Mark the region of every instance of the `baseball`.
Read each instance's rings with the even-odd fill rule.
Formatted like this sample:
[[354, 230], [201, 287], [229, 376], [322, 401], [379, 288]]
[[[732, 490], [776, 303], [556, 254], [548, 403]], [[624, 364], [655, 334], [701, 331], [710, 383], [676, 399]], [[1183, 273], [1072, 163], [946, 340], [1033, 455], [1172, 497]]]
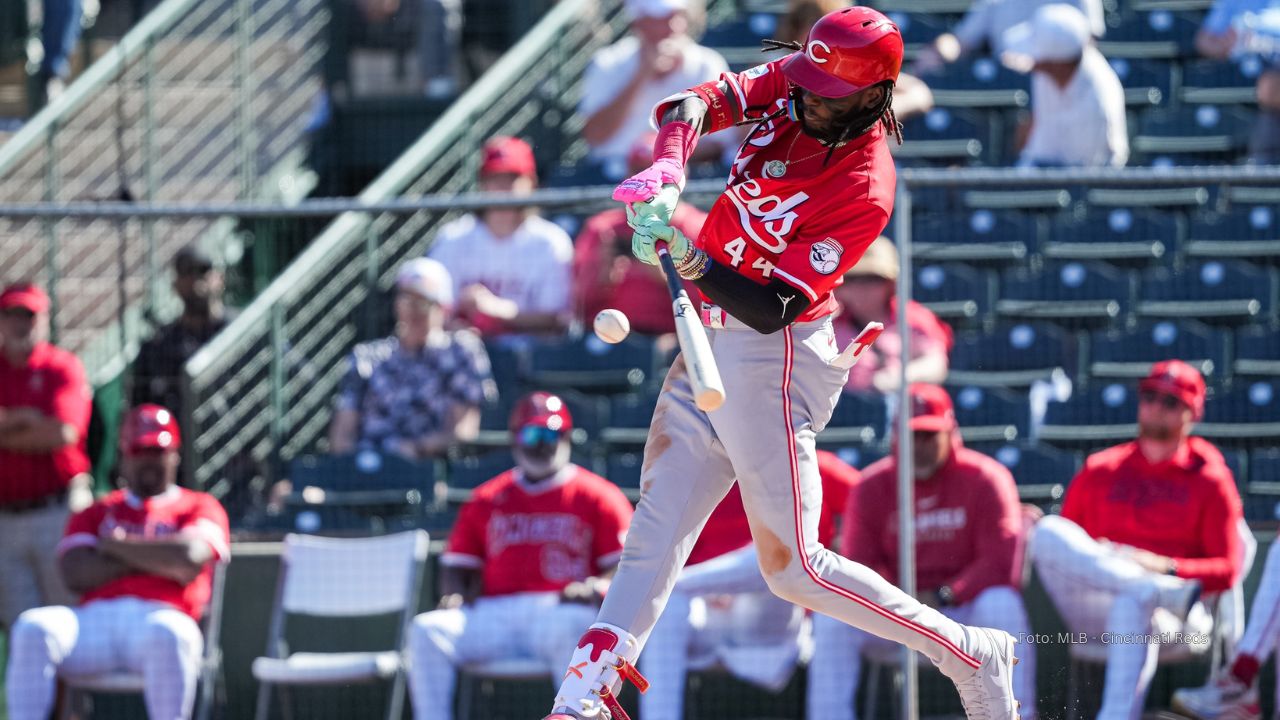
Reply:
[[626, 314], [616, 309], [606, 309], [599, 312], [595, 317], [593, 327], [595, 334], [604, 342], [612, 344], [622, 342], [628, 335], [630, 331], [630, 324]]

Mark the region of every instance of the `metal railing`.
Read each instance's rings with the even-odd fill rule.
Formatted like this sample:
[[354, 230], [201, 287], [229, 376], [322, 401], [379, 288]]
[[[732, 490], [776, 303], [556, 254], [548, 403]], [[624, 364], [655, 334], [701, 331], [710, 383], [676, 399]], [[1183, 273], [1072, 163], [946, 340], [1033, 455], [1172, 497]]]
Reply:
[[[323, 0], [164, 0], [82, 76], [0, 148], [0, 201], [16, 203], [108, 200], [210, 202], [289, 195], [279, 190], [306, 182], [293, 174], [301, 165], [305, 128], [322, 87], [320, 75], [328, 13]], [[167, 295], [164, 268], [177, 249], [228, 223], [207, 217], [182, 222], [106, 220], [87, 217], [35, 221], [6, 216], [0, 219], [0, 262], [5, 279], [30, 278], [48, 287], [54, 303], [54, 333], [58, 343], [81, 354], [92, 377], [121, 366], [121, 351], [138, 338], [142, 313]]]

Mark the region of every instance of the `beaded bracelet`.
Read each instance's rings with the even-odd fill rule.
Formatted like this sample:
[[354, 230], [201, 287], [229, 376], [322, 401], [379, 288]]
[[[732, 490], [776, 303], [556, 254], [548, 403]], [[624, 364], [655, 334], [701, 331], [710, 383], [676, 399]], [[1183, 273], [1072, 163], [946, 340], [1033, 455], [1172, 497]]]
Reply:
[[705, 251], [699, 248], [693, 248], [676, 266], [677, 273], [684, 279], [695, 280], [706, 274], [710, 263], [710, 257]]

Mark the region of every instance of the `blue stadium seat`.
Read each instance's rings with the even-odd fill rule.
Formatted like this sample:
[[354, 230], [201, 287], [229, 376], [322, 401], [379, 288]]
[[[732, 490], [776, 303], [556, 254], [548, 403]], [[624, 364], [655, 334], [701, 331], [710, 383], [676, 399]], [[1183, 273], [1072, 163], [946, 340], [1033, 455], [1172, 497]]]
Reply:
[[903, 133], [905, 141], [903, 145], [890, 144], [890, 148], [896, 160], [909, 159], [928, 160], [950, 165], [971, 163], [982, 157], [985, 138], [989, 137], [987, 129], [977, 121], [977, 117], [956, 109], [937, 107], [925, 114], [908, 119], [904, 124]]
[[1273, 377], [1280, 377], [1280, 329], [1267, 325], [1251, 325], [1237, 330], [1236, 339], [1234, 372], [1238, 375]]
[[1158, 166], [1165, 163], [1166, 158], [1184, 156], [1203, 163], [1215, 163], [1232, 162], [1245, 147], [1252, 124], [1251, 111], [1236, 107], [1205, 104], [1184, 106], [1149, 111], [1142, 116], [1139, 129], [1131, 143], [1134, 159]]
[[1249, 464], [1248, 455], [1244, 448], [1220, 447], [1218, 449], [1236, 481], [1237, 488], [1242, 494], [1246, 491], [1249, 478]]
[[439, 468], [435, 462], [412, 462], [397, 456], [368, 451], [341, 456], [319, 455], [299, 456], [290, 463], [288, 475], [294, 489], [284, 501], [290, 529], [311, 533], [340, 532], [384, 532], [390, 529], [419, 526], [428, 509], [435, 504], [435, 485]]
[[927, 264], [916, 269], [913, 298], [926, 306], [941, 318], [953, 324], [974, 324], [982, 322], [990, 312], [995, 291], [994, 277], [988, 272], [959, 263]]
[[1265, 64], [1257, 57], [1251, 57], [1238, 62], [1228, 62], [1217, 60], [1199, 60], [1187, 62], [1182, 65], [1183, 74], [1180, 95], [1184, 102], [1196, 104], [1252, 104], [1256, 102], [1256, 84], [1259, 76], [1265, 68]]
[[1126, 104], [1139, 106], [1160, 104], [1171, 100], [1172, 77], [1173, 65], [1168, 60], [1152, 59], [1133, 59], [1121, 57], [1113, 57], [1108, 60], [1125, 90]]
[[1081, 466], [1080, 454], [1038, 443], [1010, 443], [980, 444], [972, 446], [977, 450], [992, 457], [1008, 468], [1019, 488], [1020, 495], [1024, 501], [1031, 500], [1035, 501], [1058, 500], [1063, 496], [1064, 490]]
[[621, 343], [607, 344], [590, 332], [578, 338], [539, 342], [529, 350], [528, 377], [529, 384], [544, 388], [573, 388], [581, 391], [602, 392], [625, 392], [643, 385], [654, 371], [656, 359], [654, 337], [634, 333]]
[[912, 226], [912, 257], [922, 263], [934, 263], [951, 261], [994, 264], [1004, 264], [1024, 261], [1028, 253], [1028, 239], [1034, 243], [1038, 225], [1036, 219], [1023, 213], [994, 211], [989, 209], [981, 208], [968, 211], [958, 211], [915, 216]]
[[1044, 257], [1063, 260], [1099, 260], [1115, 263], [1148, 263], [1161, 259], [1173, 246], [1179, 236], [1179, 218], [1168, 213], [1146, 212], [1125, 207], [1096, 210], [1081, 221], [1073, 221], [1066, 217], [1052, 223], [1048, 238], [1043, 247]]
[[842, 394], [826, 427], [816, 438], [820, 446], [866, 445], [875, 443], [879, 439], [885, 437], [887, 431], [888, 413], [885, 397], [877, 393], [846, 393]]
[[1280, 220], [1277, 216], [1279, 209], [1276, 205], [1238, 205], [1226, 213], [1199, 213], [1193, 216], [1186, 245], [1186, 253], [1189, 257], [1211, 259], [1243, 259], [1255, 262], [1273, 264], [1280, 263]]
[[1276, 306], [1276, 280], [1272, 271], [1237, 261], [1222, 262], [1214, 260], [1190, 264], [1180, 269], [1163, 267], [1150, 269], [1143, 273], [1137, 314], [1151, 318], [1190, 318], [1215, 323], [1241, 323], [1272, 314]]
[[1227, 358], [1228, 334], [1223, 330], [1206, 326], [1191, 320], [1163, 320], [1154, 322], [1145, 322], [1132, 329], [1113, 331], [1097, 331], [1091, 336], [1089, 373], [1091, 377], [1135, 379], [1147, 376], [1152, 362], [1169, 359], [1181, 359], [1197, 367], [1211, 382], [1222, 378], [1228, 369]]
[[1071, 334], [1059, 327], [1044, 322], [1027, 322], [998, 325], [993, 331], [981, 333], [973, 332], [959, 335], [951, 355], [948, 382], [955, 385], [1026, 387], [1037, 380], [1047, 379], [1065, 373], [1073, 375], [1078, 366], [1077, 347]]
[[447, 482], [449, 489], [449, 500], [456, 503], [464, 501], [470, 496], [470, 492], [483, 483], [514, 467], [515, 462], [509, 449], [502, 449], [476, 455], [460, 456], [449, 461], [447, 471]]
[[643, 463], [643, 452], [622, 452], [610, 453], [607, 457], [606, 462], [605, 477], [623, 490], [633, 502], [639, 499], [640, 480]]
[[826, 448], [834, 453], [845, 463], [859, 470], [865, 470], [868, 466], [886, 456], [886, 448], [882, 445], [865, 445], [861, 446], [845, 446], [837, 448]]
[[1107, 445], [1131, 439], [1136, 435], [1137, 407], [1137, 383], [1106, 383], [1100, 382], [1083, 389], [1077, 389], [1067, 402], [1050, 402], [1047, 407], [1043, 426], [1040, 430], [1040, 440], [1054, 444], [1093, 446]]
[[610, 402], [609, 425], [601, 431], [601, 441], [612, 447], [619, 446], [640, 447], [645, 444], [659, 394], [656, 389], [651, 392], [640, 392], [612, 397]]
[[939, 35], [951, 31], [953, 20], [944, 16], [918, 12], [886, 11], [886, 16], [898, 26], [903, 38], [904, 44], [909, 47], [924, 46], [932, 43]]
[[1273, 440], [1280, 436], [1280, 381], [1272, 379], [1266, 380], [1250, 380], [1240, 379], [1229, 392], [1217, 395], [1206, 402], [1204, 418], [1196, 427], [1196, 433], [1219, 442], [1247, 443], [1262, 440]]
[[1004, 108], [1025, 107], [1029, 102], [1030, 76], [1010, 70], [992, 57], [977, 57], [972, 59], [963, 59], [949, 65], [942, 71], [926, 78], [938, 107], [963, 107]]
[[1194, 37], [1199, 25], [1199, 18], [1191, 13], [1176, 12], [1168, 9], [1158, 9], [1145, 12], [1129, 12], [1120, 14], [1120, 24], [1108, 28], [1107, 33], [1099, 43], [1099, 49], [1108, 58], [1122, 57], [1129, 58], [1174, 58], [1194, 55]]
[[1253, 521], [1273, 521], [1280, 520], [1280, 448], [1255, 448], [1249, 452], [1249, 470], [1248, 481], [1243, 498], [1246, 519]]
[[971, 386], [948, 386], [948, 390], [952, 396], [958, 425], [966, 442], [1011, 442], [1029, 437], [1030, 407], [1026, 394], [1016, 394], [999, 388]]
[[1066, 262], [1049, 264], [1041, 272], [1031, 272], [1021, 269], [1009, 270], [1001, 276], [1000, 298], [996, 303], [996, 314], [1007, 318], [1048, 320], [1067, 326], [1110, 324], [1125, 313], [1131, 304], [1134, 291], [1133, 275], [1103, 263]]
[[779, 17], [773, 13], [755, 12], [738, 19], [720, 23], [708, 28], [699, 42], [704, 46], [716, 48], [748, 48], [759, 50], [762, 39], [776, 37]]

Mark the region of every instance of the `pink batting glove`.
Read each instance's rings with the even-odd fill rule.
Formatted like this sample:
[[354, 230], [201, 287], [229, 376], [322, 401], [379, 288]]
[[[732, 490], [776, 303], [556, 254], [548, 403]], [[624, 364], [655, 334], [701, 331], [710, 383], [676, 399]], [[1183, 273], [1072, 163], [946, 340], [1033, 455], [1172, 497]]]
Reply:
[[662, 159], [656, 161], [649, 167], [619, 184], [612, 193], [612, 198], [617, 201], [628, 203], [646, 202], [654, 198], [664, 184], [674, 184], [683, 189], [685, 179], [683, 167], [670, 160]]

